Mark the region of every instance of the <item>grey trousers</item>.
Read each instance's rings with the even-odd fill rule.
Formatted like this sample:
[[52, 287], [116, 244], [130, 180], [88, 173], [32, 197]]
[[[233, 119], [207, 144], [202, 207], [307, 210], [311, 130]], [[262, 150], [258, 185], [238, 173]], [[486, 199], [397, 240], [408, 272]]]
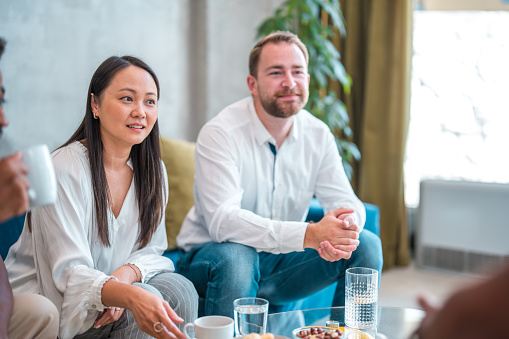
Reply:
[[[133, 284], [161, 297], [168, 302], [171, 307], [184, 321], [182, 324], [175, 324], [182, 330], [185, 324], [193, 321], [197, 318], [198, 310], [198, 295], [192, 283], [181, 275], [174, 273], [163, 273], [155, 276], [145, 284], [139, 283]], [[96, 329], [92, 327], [85, 332], [74, 337], [79, 339], [98, 338], [139, 338], [147, 339], [152, 337], [144, 332], [139, 328], [131, 311], [125, 309], [120, 318], [114, 322]]]
[[14, 296], [14, 305], [8, 328], [8, 336], [13, 339], [20, 338], [53, 339], [57, 338], [59, 327], [59, 316], [58, 311], [54, 304], [48, 299], [41, 295], [35, 294], [22, 294]]

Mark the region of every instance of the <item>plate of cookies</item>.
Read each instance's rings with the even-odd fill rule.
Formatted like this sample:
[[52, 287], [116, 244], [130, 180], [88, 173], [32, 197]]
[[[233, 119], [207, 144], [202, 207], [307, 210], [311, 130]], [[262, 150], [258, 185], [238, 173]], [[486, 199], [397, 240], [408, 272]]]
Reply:
[[292, 333], [295, 339], [361, 339], [373, 339], [373, 337], [367, 333], [362, 332], [362, 331], [349, 328], [341, 327], [312, 326], [308, 326], [295, 329]]
[[271, 334], [272, 333], [268, 333], [261, 335], [256, 333], [252, 333], [241, 338], [244, 339], [289, 339], [289, 338]]

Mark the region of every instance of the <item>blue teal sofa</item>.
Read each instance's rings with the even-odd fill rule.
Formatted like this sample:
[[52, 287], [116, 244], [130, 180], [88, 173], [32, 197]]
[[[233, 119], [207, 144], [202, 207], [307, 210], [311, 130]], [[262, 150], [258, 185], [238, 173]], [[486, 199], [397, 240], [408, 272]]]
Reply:
[[[295, 302], [289, 303], [282, 305], [274, 305], [270, 304], [270, 312], [273, 313], [297, 310], [316, 308], [330, 307], [332, 304], [332, 299], [337, 285], [336, 283], [312, 295]], [[366, 210], [366, 222], [364, 228], [380, 236], [380, 216], [379, 207], [375, 205], [367, 203], [364, 203]], [[313, 198], [311, 202], [306, 221], [319, 221], [324, 216], [324, 212], [317, 199]], [[165, 251], [164, 256], [169, 258], [175, 263], [177, 262], [179, 253], [178, 250]]]
[[[337, 284], [334, 284], [308, 297], [295, 302], [282, 305], [271, 305], [270, 312], [280, 312], [292, 310], [298, 310], [314, 308], [330, 307], [332, 302], [332, 298]], [[23, 228], [24, 218], [24, 214], [0, 225], [0, 254], [4, 260], [10, 247], [19, 237]], [[366, 221], [365, 228], [380, 236], [380, 215], [378, 206], [367, 203], [365, 203], [366, 211]], [[313, 199], [311, 203], [307, 218], [308, 221], [320, 221], [324, 214], [323, 210], [317, 200]], [[164, 253], [164, 256], [168, 257], [175, 263], [178, 259], [178, 250], [169, 250]]]

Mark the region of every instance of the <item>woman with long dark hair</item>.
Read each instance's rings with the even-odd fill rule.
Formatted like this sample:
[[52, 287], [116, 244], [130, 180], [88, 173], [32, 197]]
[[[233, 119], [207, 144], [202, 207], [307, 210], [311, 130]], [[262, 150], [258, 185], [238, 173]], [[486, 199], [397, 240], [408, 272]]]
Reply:
[[14, 293], [38, 292], [51, 299], [60, 311], [60, 338], [103, 338], [129, 337], [184, 338], [181, 330], [183, 321], [192, 322], [197, 316], [198, 301], [195, 289], [188, 280], [175, 273], [173, 263], [161, 255], [167, 246], [164, 222], [164, 211], [168, 195], [166, 172], [160, 157], [158, 121], [159, 81], [150, 67], [134, 56], [109, 57], [98, 67], [90, 82], [85, 117], [73, 136], [53, 154], [58, 186], [58, 199], [54, 205], [33, 210], [29, 215], [21, 238], [12, 248], [6, 261]]

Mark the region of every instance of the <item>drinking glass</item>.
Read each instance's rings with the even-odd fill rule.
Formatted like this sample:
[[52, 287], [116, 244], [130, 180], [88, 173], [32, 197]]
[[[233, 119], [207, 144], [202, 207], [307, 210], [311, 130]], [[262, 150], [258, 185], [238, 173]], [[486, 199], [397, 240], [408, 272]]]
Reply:
[[345, 287], [346, 295], [345, 322], [346, 326], [358, 329], [369, 329], [376, 328], [377, 321], [378, 299], [378, 271], [373, 269], [367, 268], [357, 267], [347, 269], [346, 274], [346, 280]]
[[235, 332], [237, 337], [251, 333], [266, 334], [267, 318], [269, 302], [265, 299], [253, 297], [243, 298], [234, 300], [234, 310]]

